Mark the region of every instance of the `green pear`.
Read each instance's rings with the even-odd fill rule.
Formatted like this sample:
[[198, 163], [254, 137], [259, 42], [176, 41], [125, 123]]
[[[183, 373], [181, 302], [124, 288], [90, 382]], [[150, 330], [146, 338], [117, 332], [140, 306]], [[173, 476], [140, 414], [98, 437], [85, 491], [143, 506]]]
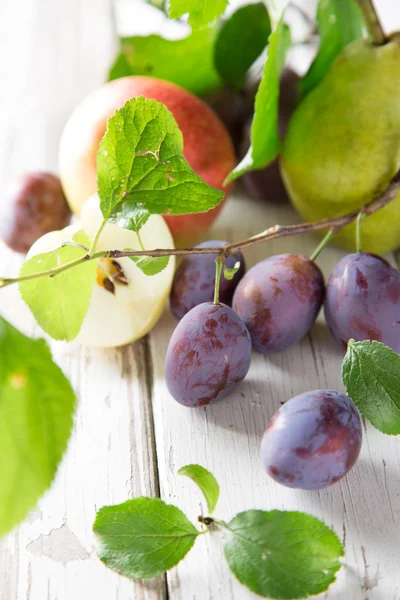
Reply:
[[[400, 34], [395, 34], [386, 45], [375, 46], [365, 40], [357, 41], [349, 45], [333, 64], [320, 84], [304, 98], [292, 116], [284, 142], [281, 160], [281, 171], [292, 202], [305, 220], [310, 221], [341, 215], [366, 204], [379, 195], [387, 186], [400, 167]], [[362, 224], [362, 250], [382, 254], [400, 247], [400, 192], [395, 199], [387, 206], [365, 219]], [[338, 244], [352, 250], [355, 246], [355, 223], [341, 231], [335, 238]]]

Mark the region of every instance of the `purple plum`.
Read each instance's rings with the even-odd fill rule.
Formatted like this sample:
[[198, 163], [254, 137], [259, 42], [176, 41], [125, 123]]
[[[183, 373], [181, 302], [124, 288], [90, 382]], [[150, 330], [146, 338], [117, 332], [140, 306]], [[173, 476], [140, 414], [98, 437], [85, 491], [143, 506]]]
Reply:
[[283, 254], [268, 258], [252, 267], [245, 275], [236, 288], [233, 299], [233, 308], [246, 325], [250, 333], [254, 349], [264, 354], [276, 353], [285, 350], [305, 336], [314, 322], [317, 316], [324, 298], [324, 281], [322, 273], [315, 263], [302, 255], [294, 254]]
[[171, 338], [167, 351], [165, 362], [165, 379], [169, 392], [176, 401], [188, 407], [203, 406], [215, 402], [228, 395], [243, 381], [250, 367], [251, 355], [251, 340], [247, 328], [234, 311], [229, 307], [223, 304], [204, 303], [197, 306], [187, 313], [178, 324]]
[[34, 172], [20, 176], [9, 182], [3, 191], [0, 215], [0, 236], [11, 249], [17, 252], [26, 253], [35, 241], [48, 232], [64, 228], [70, 223], [71, 213], [61, 186], [60, 178], [50, 173], [44, 172]]
[[[202, 303], [213, 302], [215, 281], [215, 267], [216, 253], [206, 255], [189, 255], [182, 261], [175, 274], [170, 297], [170, 305], [172, 313], [179, 319], [196, 306]], [[239, 251], [234, 255], [230, 255], [225, 261], [225, 265], [229, 268], [233, 268], [236, 262], [240, 261], [240, 268], [231, 281], [221, 275], [219, 298], [221, 302], [230, 306], [235, 289], [245, 272], [245, 264], [243, 254]], [[215, 247], [227, 245], [227, 241], [213, 240], [202, 243], [197, 247]]]
[[362, 433], [360, 417], [354, 404], [345, 394], [327, 390], [316, 390], [298, 395], [287, 402], [275, 413], [264, 434], [261, 447], [262, 462], [268, 474], [278, 482], [288, 487], [310, 490], [317, 490], [330, 486], [346, 475], [356, 462], [360, 452], [362, 440]]
[[349, 338], [357, 341], [370, 340], [377, 340], [392, 348], [396, 352], [400, 353], [400, 273], [383, 258], [369, 253], [354, 253], [346, 256], [335, 267], [327, 283], [325, 306], [325, 318], [334, 339], [346, 349]]

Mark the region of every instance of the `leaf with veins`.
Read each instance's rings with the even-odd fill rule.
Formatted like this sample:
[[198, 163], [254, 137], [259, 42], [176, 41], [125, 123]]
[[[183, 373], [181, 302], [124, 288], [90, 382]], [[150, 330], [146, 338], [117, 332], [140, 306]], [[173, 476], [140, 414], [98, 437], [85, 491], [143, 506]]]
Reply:
[[183, 155], [183, 137], [173, 116], [163, 104], [155, 100], [139, 97], [130, 100], [108, 120], [106, 132], [101, 142], [97, 157], [98, 179], [98, 188], [101, 209], [105, 219], [116, 216], [120, 211], [121, 204], [128, 203], [131, 208], [135, 207], [142, 208], [153, 214], [182, 214], [208, 211], [218, 205], [224, 197], [224, 193], [208, 185], [193, 171]]

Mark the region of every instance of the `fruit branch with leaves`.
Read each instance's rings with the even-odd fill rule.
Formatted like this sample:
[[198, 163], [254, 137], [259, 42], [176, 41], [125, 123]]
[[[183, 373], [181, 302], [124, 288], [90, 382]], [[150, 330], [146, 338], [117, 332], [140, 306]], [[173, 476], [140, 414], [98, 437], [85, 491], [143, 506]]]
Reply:
[[[45, 173], [28, 176], [14, 198], [14, 215], [5, 240], [14, 250], [29, 251], [17, 277], [0, 277], [0, 289], [15, 284], [42, 330], [53, 339], [104, 347], [123, 346], [147, 334], [157, 322], [169, 298], [172, 313], [178, 320], [165, 356], [165, 382], [171, 397], [186, 408], [206, 407], [231, 395], [247, 376], [254, 351], [267, 356], [287, 350], [309, 333], [322, 307], [331, 336], [346, 352], [342, 365], [342, 381], [346, 391], [312, 390], [289, 399], [273, 416], [260, 443], [261, 460], [268, 476], [284, 486], [312, 491], [326, 488], [347, 475], [358, 459], [362, 442], [361, 414], [386, 435], [400, 435], [400, 273], [380, 255], [399, 247], [400, 169], [395, 136], [386, 134], [400, 123], [390, 102], [374, 113], [370, 105], [370, 88], [382, 90], [384, 100], [399, 96], [398, 78], [385, 77], [400, 60], [400, 44], [397, 36], [385, 36], [371, 0], [319, 1], [316, 18], [320, 40], [318, 52], [305, 76], [290, 81], [295, 97], [281, 127], [284, 64], [292, 42], [290, 29], [283, 21], [288, 2], [246, 5], [222, 20], [228, 1], [204, 2], [169, 0], [169, 18], [187, 18], [192, 30], [188, 37], [172, 41], [156, 36], [124, 38], [106, 85], [83, 102], [67, 123], [60, 145], [61, 182]], [[224, 521], [213, 516], [220, 489], [213, 475], [199, 465], [188, 465], [179, 471], [196, 482], [206, 498], [209, 514], [199, 516], [199, 531], [178, 508], [155, 498], [139, 498], [99, 510], [93, 527], [99, 541], [98, 557], [110, 568], [133, 579], [151, 578], [175, 566], [189, 551], [200, 534], [223, 532], [225, 558], [237, 579], [261, 597], [297, 598], [322, 592], [334, 581], [344, 550], [336, 535], [317, 518], [299, 512], [248, 510]], [[28, 338], [0, 318], [0, 436], [7, 450], [0, 457], [0, 473], [5, 473], [0, 491], [0, 536], [21, 521], [51, 483], [71, 435], [76, 398], [65, 376], [53, 362], [46, 342]], [[273, 172], [306, 222], [292, 225], [276, 225], [248, 238], [232, 242], [211, 240], [194, 247], [187, 240], [201, 237], [215, 219], [236, 178], [256, 186]], [[268, 257], [246, 271], [243, 249], [279, 238], [327, 231], [310, 258], [292, 252]], [[267, 54], [257, 92], [251, 92], [251, 119], [243, 106], [239, 139], [237, 118], [224, 120], [236, 147], [220, 119], [195, 93], [216, 108], [215, 94], [244, 98], [251, 68], [267, 48]], [[353, 250], [336, 265], [327, 282], [315, 260], [331, 240]], [[90, 124], [102, 134], [90, 147], [76, 148], [79, 132]], [[23, 440], [14, 438], [6, 424], [18, 420], [30, 428]], [[371, 153], [370, 132], [386, 142], [376, 157]], [[23, 475], [18, 501], [13, 497], [16, 472]], [[97, 106], [106, 96], [108, 103], [100, 120]], [[78, 218], [70, 225], [67, 202]], [[24, 210], [29, 210], [31, 227], [27, 230]], [[356, 137], [361, 136], [359, 152], [354, 149]], [[175, 271], [175, 256], [184, 258]], [[31, 465], [22, 459], [32, 455]]]
[[397, 193], [400, 188], [400, 171], [391, 181], [386, 189], [380, 196], [363, 207], [352, 211], [346, 214], [313, 222], [282, 226], [277, 224], [260, 233], [243, 240], [222, 246], [203, 247], [199, 246], [188, 248], [175, 249], [133, 250], [119, 250], [115, 249], [96, 251], [96, 242], [107, 221], [103, 221], [91, 245], [92, 252], [88, 247], [73, 241], [64, 241], [61, 247], [72, 245], [86, 252], [82, 257], [58, 267], [24, 276], [12, 278], [0, 277], [0, 288], [28, 280], [48, 276], [52, 277], [69, 269], [91, 260], [98, 260], [104, 258], [118, 259], [126, 257], [160, 257], [217, 254], [216, 260], [222, 261], [239, 250], [247, 248], [256, 244], [274, 240], [279, 238], [292, 236], [329, 229], [327, 242], [340, 230], [355, 221], [373, 214], [383, 208], [396, 198]]

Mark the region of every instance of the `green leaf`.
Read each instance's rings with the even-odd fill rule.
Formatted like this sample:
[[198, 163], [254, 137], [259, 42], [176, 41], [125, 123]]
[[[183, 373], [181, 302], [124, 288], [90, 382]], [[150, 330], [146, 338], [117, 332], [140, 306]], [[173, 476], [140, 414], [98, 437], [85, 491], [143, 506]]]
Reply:
[[118, 206], [118, 212], [115, 212], [109, 219], [110, 222], [119, 226], [139, 234], [140, 229], [145, 225], [151, 214], [148, 210], [138, 207], [135, 203], [125, 202]]
[[207, 211], [219, 204], [224, 195], [221, 191], [207, 185], [190, 167], [183, 155], [183, 137], [173, 116], [163, 104], [151, 99], [140, 97], [130, 100], [108, 120], [107, 130], [101, 142], [97, 156], [98, 190], [101, 202], [100, 207], [105, 218], [109, 218], [123, 202], [129, 202], [154, 214], [181, 214]]
[[347, 352], [342, 363], [342, 379], [348, 394], [362, 414], [378, 429], [385, 434], [396, 435], [400, 434], [400, 356], [395, 352], [380, 342], [372, 341], [355, 342], [351, 339], [348, 344]]
[[251, 129], [251, 145], [246, 155], [236, 168], [228, 175], [227, 182], [231, 181], [248, 171], [263, 168], [279, 154], [281, 145], [278, 129], [279, 85], [281, 72], [284, 65], [286, 52], [290, 44], [290, 31], [281, 19], [269, 40], [268, 54], [262, 77], [255, 100], [255, 112]]
[[224, 275], [225, 279], [230, 280], [232, 280], [240, 268], [240, 261], [237, 261], [234, 266], [235, 267], [230, 268], [224, 265]]
[[165, 503], [161, 499], [140, 497], [115, 506], [107, 506], [100, 509], [97, 513], [93, 529], [100, 544], [98, 555], [100, 559], [105, 565], [121, 574], [134, 579], [151, 578], [170, 569], [180, 562], [191, 548], [200, 532], [196, 529], [179, 508]]
[[264, 0], [267, 7], [273, 28], [277, 26], [279, 22], [282, 18], [288, 4], [289, 4], [290, 0]]
[[[30, 308], [36, 320], [43, 330], [56, 340], [71, 341], [77, 336], [89, 307], [96, 276], [97, 261], [88, 261], [51, 277], [46, 277], [20, 282], [19, 287], [22, 298]], [[27, 276], [47, 270], [56, 268], [83, 257], [87, 253], [83, 249], [68, 245], [49, 252], [34, 256], [26, 261], [21, 268], [19, 276]], [[90, 246], [90, 240], [83, 232], [79, 232], [73, 237], [74, 241]]]
[[169, 256], [156, 257], [138, 256], [130, 256], [129, 258], [141, 269], [144, 274], [149, 276], [156, 275], [162, 271], [167, 267], [169, 260]]
[[189, 14], [188, 22], [193, 29], [203, 27], [213, 22], [221, 16], [225, 11], [228, 5], [228, 0], [169, 0], [169, 18], [176, 19], [181, 17], [184, 15]]
[[300, 83], [300, 89], [302, 96], [308, 94], [322, 79], [336, 58], [344, 49], [349, 44], [353, 41], [364, 38], [364, 22], [362, 13], [356, 1], [354, 0], [319, 0], [317, 11], [317, 18], [318, 28], [321, 40], [318, 53], [307, 73]]
[[214, 45], [216, 34], [216, 28], [207, 28], [192, 32], [187, 38], [176, 40], [169, 40], [157, 35], [150, 35], [145, 37], [137, 36], [120, 39], [120, 52], [109, 74], [109, 80], [111, 80], [130, 75], [146, 75], [166, 80], [181, 86], [197, 95], [201, 95], [213, 91], [221, 85], [221, 80], [214, 66]]
[[215, 45], [215, 66], [223, 80], [228, 84], [241, 88], [245, 82], [246, 74], [251, 66], [267, 45], [268, 39], [271, 33], [271, 26], [267, 10], [264, 3], [245, 5], [239, 9], [221, 26]]
[[34, 340], [25, 336], [0, 317], [0, 515], [0, 537], [10, 530], [24, 518], [53, 480], [59, 463], [66, 449], [73, 424], [73, 415], [75, 408], [75, 395], [67, 379], [53, 361], [46, 342], [42, 339]]
[[145, 0], [146, 3], [150, 5], [155, 7], [164, 12], [166, 11], [167, 0]]
[[344, 554], [343, 548], [336, 534], [321, 521], [313, 516], [298, 512], [251, 510], [237, 514], [228, 525], [224, 535], [225, 539], [224, 552], [229, 565], [238, 580], [260, 596], [279, 599], [292, 599], [303, 598], [325, 591], [335, 579], [335, 574], [340, 568], [339, 558]]
[[192, 464], [183, 467], [178, 471], [178, 475], [183, 475], [192, 479], [198, 486], [204, 495], [207, 503], [209, 513], [212, 514], [215, 509], [219, 496], [220, 490], [219, 485], [213, 474], [201, 466], [196, 464]]

